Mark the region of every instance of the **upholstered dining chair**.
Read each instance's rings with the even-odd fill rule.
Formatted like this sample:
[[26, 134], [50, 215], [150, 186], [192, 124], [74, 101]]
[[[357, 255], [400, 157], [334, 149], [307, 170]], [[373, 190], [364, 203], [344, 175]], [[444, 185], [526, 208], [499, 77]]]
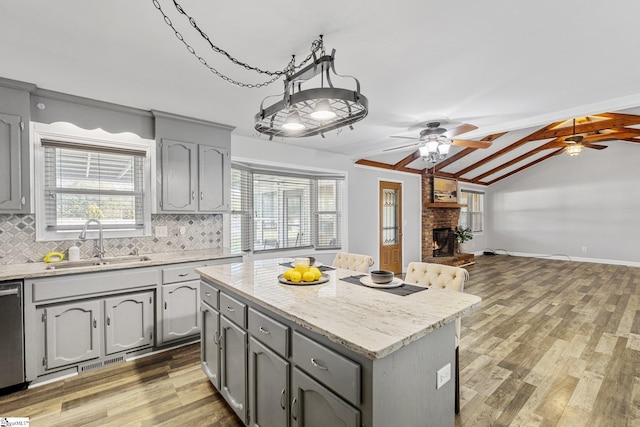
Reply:
[[346, 269], [353, 270], [364, 273], [368, 273], [369, 267], [373, 265], [374, 261], [371, 256], [352, 253], [338, 252], [336, 255], [332, 264], [333, 267], [342, 268]]
[[[468, 271], [462, 268], [439, 264], [418, 262], [409, 262], [404, 282], [406, 283], [443, 289], [460, 292], [464, 292], [464, 283], [469, 277]], [[461, 321], [459, 317], [456, 321], [455, 352], [455, 413], [460, 413], [460, 390], [459, 367], [459, 346], [461, 330]]]

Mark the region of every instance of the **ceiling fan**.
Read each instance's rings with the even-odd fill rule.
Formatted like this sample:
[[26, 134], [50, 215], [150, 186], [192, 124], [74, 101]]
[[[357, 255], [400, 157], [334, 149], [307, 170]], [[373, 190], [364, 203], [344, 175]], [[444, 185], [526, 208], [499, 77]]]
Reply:
[[573, 128], [572, 135], [554, 143], [552, 143], [553, 146], [559, 148], [564, 148], [567, 153], [571, 156], [576, 156], [581, 152], [583, 148], [589, 148], [599, 150], [607, 149], [607, 146], [593, 144], [596, 142], [603, 142], [609, 140], [616, 140], [614, 136], [605, 134], [597, 133], [593, 135], [589, 135], [585, 136], [577, 134], [575, 130], [576, 119], [574, 117], [573, 122]]
[[392, 148], [385, 149], [382, 151], [390, 151], [397, 150], [413, 146], [420, 146], [427, 142], [433, 138], [443, 137], [448, 139], [451, 145], [458, 146], [462, 146], [470, 148], [488, 148], [492, 142], [455, 139], [453, 139], [455, 136], [469, 132], [477, 129], [477, 126], [466, 123], [459, 125], [451, 129], [440, 127], [441, 123], [436, 121], [427, 123], [426, 128], [420, 131], [419, 137], [393, 136], [390, 137], [395, 138], [408, 139], [418, 141], [414, 143]]

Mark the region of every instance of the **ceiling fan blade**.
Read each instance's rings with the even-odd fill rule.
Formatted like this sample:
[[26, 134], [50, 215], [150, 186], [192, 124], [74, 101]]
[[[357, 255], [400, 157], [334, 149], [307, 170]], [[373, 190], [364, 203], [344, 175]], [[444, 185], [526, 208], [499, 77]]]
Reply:
[[[408, 144], [401, 146], [384, 149], [381, 151], [386, 152], [393, 151], [403, 149], [403, 148], [414, 147], [418, 145], [420, 145], [416, 143], [412, 143], [414, 144]], [[413, 137], [412, 139], [414, 139]]]
[[419, 141], [419, 138], [414, 137], [400, 136], [391, 136], [389, 137], [394, 138], [407, 139]]
[[607, 148], [607, 146], [598, 145], [589, 143], [583, 143], [583, 146], [587, 148], [590, 148], [598, 150], [602, 150]]
[[464, 134], [477, 129], [478, 127], [474, 125], [466, 123], [465, 123], [447, 131], [443, 134], [449, 138], [452, 138], [458, 135]]
[[462, 146], [470, 148], [489, 148], [492, 144], [491, 142], [485, 141], [462, 140], [458, 139], [453, 139], [451, 143], [455, 146]]

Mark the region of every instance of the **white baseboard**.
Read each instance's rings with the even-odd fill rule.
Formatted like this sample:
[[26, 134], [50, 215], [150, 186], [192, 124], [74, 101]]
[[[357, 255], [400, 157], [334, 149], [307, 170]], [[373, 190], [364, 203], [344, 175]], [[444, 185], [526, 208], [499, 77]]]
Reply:
[[[622, 265], [634, 267], [640, 267], [640, 262], [636, 262], [624, 260], [600, 259], [596, 258], [576, 257], [572, 257], [567, 255], [557, 254], [549, 255], [545, 254], [541, 254], [518, 252], [512, 252], [510, 251], [506, 254], [511, 256], [528, 257], [557, 260], [571, 261], [574, 262], [596, 263], [616, 265]], [[506, 255], [498, 252], [504, 252], [504, 250], [496, 250], [496, 255]], [[476, 255], [482, 255], [483, 251], [473, 253]]]

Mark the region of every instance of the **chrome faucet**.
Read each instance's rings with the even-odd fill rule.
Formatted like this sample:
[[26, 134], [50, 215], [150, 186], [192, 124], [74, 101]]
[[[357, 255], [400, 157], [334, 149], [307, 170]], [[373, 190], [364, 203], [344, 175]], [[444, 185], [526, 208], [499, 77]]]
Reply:
[[79, 240], [86, 240], [86, 236], [88, 225], [93, 222], [99, 226], [99, 238], [97, 242], [95, 247], [99, 258], [102, 259], [106, 253], [104, 248], [103, 233], [102, 223], [97, 219], [93, 218], [86, 221], [83, 227], [83, 229], [79, 236]]

